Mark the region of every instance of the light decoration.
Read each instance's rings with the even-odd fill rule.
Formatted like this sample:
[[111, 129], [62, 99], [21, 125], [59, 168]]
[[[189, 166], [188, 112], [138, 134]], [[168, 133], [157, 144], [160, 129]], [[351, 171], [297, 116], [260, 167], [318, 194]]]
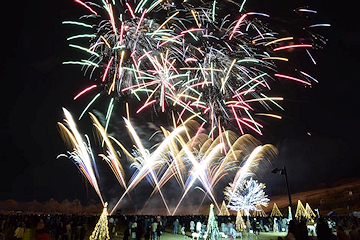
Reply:
[[108, 227], [108, 222], [107, 215], [108, 217], [107, 206], [107, 201], [104, 205], [104, 207], [101, 215], [100, 216], [99, 220], [95, 226], [95, 227], [90, 237], [89, 236], [89, 240], [110, 240]]
[[236, 230], [241, 232], [242, 231], [246, 229], [246, 224], [243, 218], [243, 214], [241, 213], [244, 211], [238, 210], [237, 213], [235, 225], [236, 225]]
[[307, 218], [307, 216], [306, 211], [303, 205], [300, 200], [298, 200], [297, 207], [295, 215], [295, 218], [299, 220], [302, 218]]
[[233, 184], [231, 182], [225, 189], [224, 194], [226, 199], [229, 200], [228, 206], [230, 210], [238, 211], [239, 210], [243, 210], [247, 217], [250, 215], [250, 211], [254, 211], [258, 210], [257, 205], [266, 206], [268, 205], [269, 199], [265, 193], [264, 188], [266, 187], [264, 183], [259, 183], [251, 178], [244, 181], [242, 185], [239, 185], [234, 188]]
[[230, 216], [230, 213], [224, 201], [222, 201], [221, 210], [220, 208], [220, 213], [217, 215], [222, 216]]
[[308, 203], [306, 203], [305, 208], [306, 214], [308, 219], [312, 219], [316, 218], [316, 215], [315, 214]]
[[212, 240], [219, 239], [219, 231], [218, 224], [215, 218], [214, 205], [212, 204], [210, 204], [210, 208], [208, 220], [207, 227], [207, 229], [204, 235], [206, 235], [203, 237], [207, 240]]
[[257, 209], [253, 211], [253, 216], [256, 217], [265, 217], [267, 216], [261, 205], [256, 205], [256, 207]]
[[282, 213], [280, 211], [276, 203], [274, 201], [273, 207], [271, 212], [270, 217], [275, 217], [273, 216], [279, 217], [283, 217]]

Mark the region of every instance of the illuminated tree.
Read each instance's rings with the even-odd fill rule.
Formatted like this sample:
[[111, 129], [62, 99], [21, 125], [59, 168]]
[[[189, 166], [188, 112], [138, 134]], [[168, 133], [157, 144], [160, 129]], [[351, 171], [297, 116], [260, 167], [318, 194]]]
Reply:
[[220, 208], [220, 213], [217, 215], [222, 216], [230, 216], [229, 210], [228, 209], [224, 201], [222, 201], [221, 210]]
[[256, 206], [258, 205], [267, 206], [269, 201], [269, 200], [265, 194], [264, 188], [266, 187], [264, 183], [259, 183], [251, 178], [244, 181], [243, 185], [234, 186], [231, 182], [229, 185], [231, 186], [226, 187], [224, 193], [225, 197], [229, 202], [229, 209], [234, 211], [243, 210], [248, 217], [251, 211], [257, 210]]
[[296, 208], [295, 218], [299, 220], [302, 218], [307, 218], [306, 210], [305, 209], [303, 205], [300, 200], [298, 200], [297, 209]]
[[237, 232], [238, 231], [242, 231], [246, 229], [246, 225], [244, 221], [242, 211], [238, 210], [240, 211], [237, 211], [236, 221], [235, 223]]
[[108, 213], [107, 210], [107, 203], [105, 203], [102, 214], [101, 215], [99, 220], [95, 226], [94, 231], [93, 229], [92, 235], [88, 238], [91, 240], [98, 240], [96, 239], [102, 240], [106, 240], [110, 239], [109, 235], [108, 226], [108, 221], [107, 217]]
[[276, 203], [274, 201], [273, 207], [271, 212], [270, 217], [275, 217], [273, 216], [281, 217], [283, 216], [278, 207]]
[[263, 210], [261, 205], [256, 205], [256, 210], [253, 211], [253, 216], [256, 217], [266, 217], [266, 214], [264, 210]]
[[214, 205], [212, 204], [210, 204], [210, 209], [208, 221], [207, 226], [207, 230], [205, 236], [206, 234], [206, 240], [212, 240], [219, 239], [219, 231], [217, 222], [215, 218], [214, 207]]
[[305, 208], [306, 214], [308, 219], [314, 219], [316, 216], [314, 212], [312, 210], [309, 204], [307, 202]]

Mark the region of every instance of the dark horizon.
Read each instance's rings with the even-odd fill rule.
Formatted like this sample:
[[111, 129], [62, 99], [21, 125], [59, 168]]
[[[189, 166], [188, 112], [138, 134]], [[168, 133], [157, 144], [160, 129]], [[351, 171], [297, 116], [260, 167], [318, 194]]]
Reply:
[[[312, 209], [319, 209], [322, 216], [334, 211], [341, 216], [346, 216], [350, 213], [359, 209], [359, 201], [360, 178], [349, 183], [343, 182], [331, 188], [316, 190], [300, 193], [293, 193], [293, 206], [297, 207], [297, 200], [301, 200], [302, 205], [309, 204]], [[46, 214], [50, 213], [63, 214], [99, 214], [103, 208], [101, 202], [92, 201], [83, 203], [77, 199], [71, 200], [66, 199], [61, 201], [50, 199], [48, 201], [42, 202], [33, 201], [29, 202], [18, 202], [11, 200], [0, 201], [0, 208], [3, 213], [10, 212], [16, 212], [20, 211], [24, 214], [33, 213], [41, 213]], [[165, 207], [158, 203], [156, 205], [150, 204], [145, 208], [135, 208], [131, 203], [114, 211], [114, 215], [154, 215], [171, 216], [166, 211]], [[175, 216], [188, 215], [208, 215], [209, 202], [203, 204], [199, 206], [187, 201], [185, 204], [180, 206]], [[263, 208], [264, 212], [269, 214], [272, 208], [275, 203], [282, 213], [286, 216], [288, 211], [288, 197], [286, 194], [271, 197], [268, 206]], [[113, 205], [107, 206], [110, 212], [112, 209]], [[231, 215], [236, 215], [236, 212], [230, 211]], [[174, 209], [175, 206], [169, 205], [170, 209]], [[356, 195], [347, 195], [351, 192]], [[220, 208], [222, 203], [218, 202]]]

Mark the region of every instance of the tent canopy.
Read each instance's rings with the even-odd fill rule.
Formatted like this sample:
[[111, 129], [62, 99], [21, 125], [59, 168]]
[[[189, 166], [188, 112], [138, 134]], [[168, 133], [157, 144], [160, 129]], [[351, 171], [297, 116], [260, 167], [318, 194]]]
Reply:
[[338, 216], [340, 215], [335, 212], [332, 211], [328, 213], [327, 216]]

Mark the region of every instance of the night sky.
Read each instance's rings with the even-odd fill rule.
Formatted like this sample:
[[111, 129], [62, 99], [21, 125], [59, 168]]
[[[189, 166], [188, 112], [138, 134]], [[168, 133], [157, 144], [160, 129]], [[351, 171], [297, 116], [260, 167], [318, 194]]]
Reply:
[[[87, 101], [73, 103], [72, 98], [90, 82], [77, 67], [62, 65], [63, 61], [78, 59], [76, 50], [69, 48], [66, 39], [74, 33], [72, 27], [61, 25], [62, 20], [76, 19], [81, 14], [79, 5], [70, 0], [18, 2], [3, 8], [2, 21], [1, 75], [3, 92], [2, 97], [1, 140], [2, 146], [0, 164], [0, 200], [11, 198], [20, 201], [44, 201], [53, 198], [59, 201], [77, 198], [84, 202], [97, 198], [92, 189], [86, 186], [84, 179], [70, 160], [64, 158], [56, 159], [57, 155], [67, 150], [55, 124], [63, 119], [62, 106], [79, 115]], [[324, 35], [330, 40], [324, 48], [315, 53], [318, 64], [309, 71], [321, 82], [310, 89], [305, 89], [299, 85], [293, 85], [288, 92], [282, 94], [286, 100], [282, 103], [286, 109], [282, 114], [285, 118], [280, 121], [270, 120], [265, 127], [265, 136], [258, 138], [264, 143], [272, 143], [279, 148], [279, 158], [273, 162], [273, 166], [287, 166], [292, 191], [303, 191], [323, 186], [330, 186], [340, 179], [360, 177], [358, 150], [359, 96], [358, 92], [359, 68], [358, 63], [360, 35], [357, 9], [352, 1], [344, 2], [284, 0], [268, 1], [253, 1], [249, 0], [245, 6], [249, 9], [258, 9], [271, 14], [275, 11], [291, 11], [294, 7], [305, 6], [318, 10], [323, 23], [331, 23], [332, 27]], [[285, 193], [285, 185], [281, 176], [267, 174], [265, 180], [269, 194]], [[91, 132], [90, 128], [82, 127], [83, 132]], [[7, 8], [11, 15], [5, 14]]]

